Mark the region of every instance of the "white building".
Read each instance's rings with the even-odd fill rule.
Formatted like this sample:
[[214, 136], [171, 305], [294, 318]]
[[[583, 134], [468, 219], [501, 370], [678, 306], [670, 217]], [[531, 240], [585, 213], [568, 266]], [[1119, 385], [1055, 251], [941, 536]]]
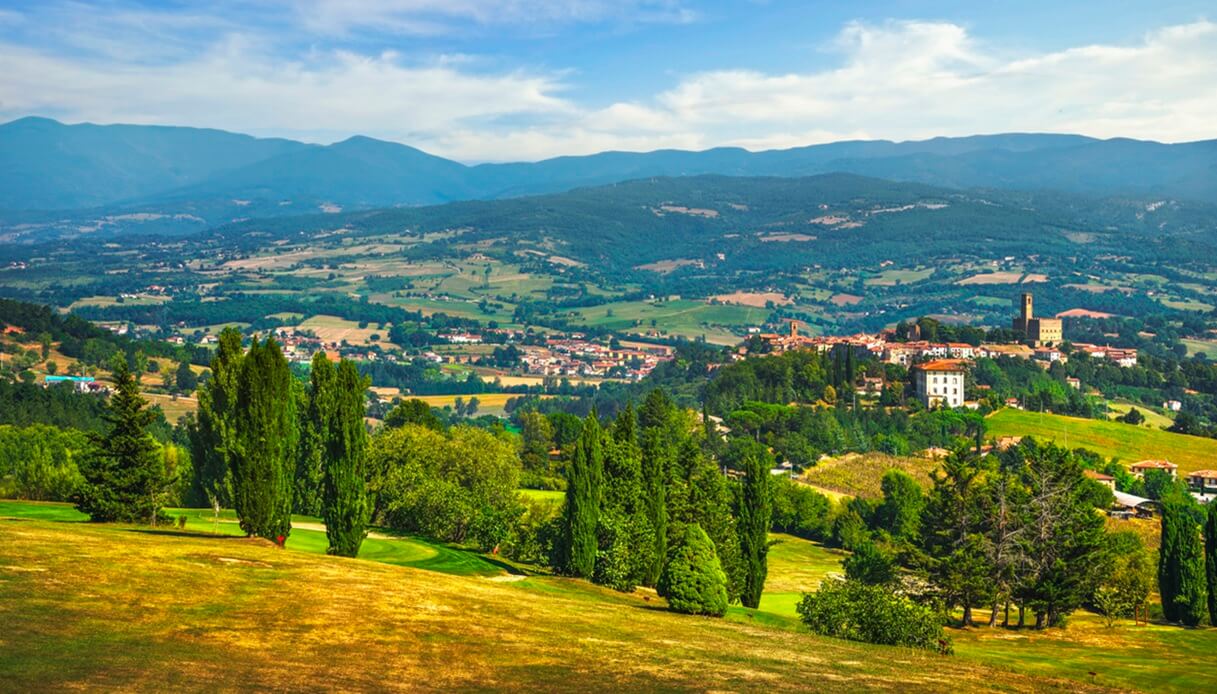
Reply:
[[943, 406], [953, 408], [962, 406], [964, 402], [965, 378], [965, 369], [962, 362], [955, 360], [936, 360], [913, 366], [916, 395], [926, 407]]

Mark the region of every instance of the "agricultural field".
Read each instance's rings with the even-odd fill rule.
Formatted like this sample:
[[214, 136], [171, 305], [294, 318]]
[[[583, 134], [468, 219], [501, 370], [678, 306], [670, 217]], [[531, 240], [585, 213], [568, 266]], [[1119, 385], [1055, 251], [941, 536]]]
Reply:
[[505, 416], [505, 407], [508, 399], [521, 397], [517, 394], [505, 393], [478, 393], [476, 394], [452, 395], [421, 395], [409, 396], [413, 399], [419, 399], [436, 408], [453, 407], [457, 398], [461, 398], [464, 402], [469, 402], [471, 398], [477, 397], [478, 405], [475, 415], [490, 414]]
[[935, 273], [935, 268], [930, 267], [926, 268], [904, 269], [887, 269], [875, 276], [865, 280], [865, 284], [871, 286], [890, 287], [902, 284], [910, 284], [927, 279]]
[[1008, 409], [1004, 409], [987, 418], [987, 435], [991, 437], [1030, 435], [1042, 440], [1050, 440], [1070, 448], [1085, 447], [1105, 457], [1114, 457], [1127, 464], [1146, 459], [1166, 459], [1178, 465], [1180, 474], [1210, 467], [1217, 458], [1217, 440], [1174, 433], [1112, 421], [1086, 419]]
[[747, 306], [709, 304], [703, 301], [679, 299], [659, 302], [640, 301], [612, 303], [581, 309], [574, 313], [572, 319], [576, 323], [625, 331], [642, 331], [654, 329], [666, 334], [696, 338], [704, 334], [709, 342], [720, 344], [735, 344], [742, 338], [732, 330], [763, 324], [771, 313], [767, 309]]
[[800, 481], [827, 492], [843, 497], [859, 496], [863, 498], [874, 499], [881, 497], [880, 482], [884, 473], [891, 469], [898, 469], [909, 474], [926, 486], [930, 485], [930, 473], [938, 467], [937, 461], [923, 458], [892, 456], [880, 453], [850, 453], [839, 457], [823, 459], [814, 466], [803, 471]]
[[1196, 339], [1184, 338], [1180, 340], [1188, 349], [1189, 355], [1194, 354], [1205, 354], [1209, 359], [1217, 358], [1217, 340], [1207, 339]]
[[[317, 315], [300, 322], [296, 327], [313, 332], [320, 339], [326, 342], [340, 343], [344, 341], [353, 345], [368, 345], [376, 343], [385, 346], [391, 344], [387, 341], [388, 327], [378, 328], [375, 324], [370, 324], [363, 328], [359, 327], [359, 323], [333, 316]], [[379, 340], [374, 342], [372, 336], [379, 336]]]

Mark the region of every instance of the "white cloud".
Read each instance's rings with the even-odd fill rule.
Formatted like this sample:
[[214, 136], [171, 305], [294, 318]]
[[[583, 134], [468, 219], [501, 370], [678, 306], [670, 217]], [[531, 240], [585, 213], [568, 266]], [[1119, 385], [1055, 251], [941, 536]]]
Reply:
[[[0, 115], [13, 117], [36, 112], [73, 120], [196, 125], [259, 133], [311, 134], [332, 140], [358, 133], [400, 141], [465, 161], [527, 159], [612, 149], [701, 148], [729, 145], [760, 149], [856, 138], [908, 139], [1005, 131], [1073, 132], [1102, 137], [1124, 136], [1176, 142], [1217, 136], [1217, 23], [1204, 21], [1150, 31], [1140, 40], [1121, 45], [1083, 45], [1051, 53], [1010, 55], [1002, 46], [989, 45], [958, 25], [936, 22], [851, 23], [824, 47], [834, 64], [824, 69], [769, 73], [747, 70], [724, 70], [686, 75], [662, 92], [593, 109], [571, 98], [578, 73], [505, 67], [478, 54], [438, 55], [421, 60], [390, 52], [367, 55], [351, 49], [312, 48], [289, 56], [259, 35], [227, 30], [195, 53], [165, 61], [144, 59], [155, 47], [129, 59], [116, 50], [91, 53], [88, 58], [0, 39]], [[408, 0], [389, 7], [401, 16], [427, 17], [432, 8], [443, 21], [462, 16], [478, 22], [509, 21], [548, 3]], [[580, 22], [613, 11], [607, 3], [572, 1], [550, 5], [548, 17]], [[334, 26], [352, 27], [331, 14]]]

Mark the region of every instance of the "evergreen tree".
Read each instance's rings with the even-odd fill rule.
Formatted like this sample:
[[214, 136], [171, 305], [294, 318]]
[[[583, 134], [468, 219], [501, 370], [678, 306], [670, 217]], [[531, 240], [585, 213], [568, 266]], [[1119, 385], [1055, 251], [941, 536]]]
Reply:
[[1213, 626], [1217, 626], [1217, 502], [1210, 501], [1207, 507], [1207, 512], [1204, 536], [1205, 540], [1205, 554], [1206, 582], [1210, 623]]
[[763, 446], [753, 443], [742, 457], [744, 476], [740, 493], [737, 515], [739, 544], [744, 568], [743, 582], [740, 599], [745, 607], [758, 608], [767, 573], [768, 532], [771, 518], [771, 505], [769, 488], [770, 476], [770, 456]]
[[91, 520], [155, 523], [169, 485], [160, 448], [146, 428], [157, 418], [139, 392], [139, 386], [125, 359], [120, 357], [114, 360], [114, 377], [116, 388], [103, 417], [109, 428], [103, 435], [91, 434], [93, 450], [82, 459], [80, 469], [83, 481], [73, 498], [79, 510], [89, 515]]
[[1191, 501], [1184, 497], [1169, 497], [1163, 503], [1162, 537], [1159, 568], [1159, 589], [1162, 600], [1164, 616], [1169, 620], [1183, 623], [1188, 626], [1197, 626], [1203, 618], [1208, 606], [1205, 559], [1205, 546], [1199, 525], [1192, 512]]
[[[332, 366], [325, 356], [322, 371], [331, 375], [322, 377], [333, 379], [330, 387], [332, 408], [327, 416], [321, 417], [325, 428], [321, 429], [325, 452], [323, 467], [324, 490], [323, 511], [329, 543], [328, 553], [355, 558], [365, 537], [371, 506], [368, 502], [366, 487], [367, 475], [367, 434], [365, 422], [365, 393], [369, 384], [359, 373], [354, 362], [342, 359], [334, 375]], [[315, 358], [314, 367], [319, 364]]]
[[1183, 499], [1169, 498], [1163, 502], [1160, 530], [1160, 539], [1158, 573], [1158, 584], [1164, 616], [1168, 621], [1177, 622], [1182, 618], [1179, 608], [1181, 565], [1183, 551], [1185, 526], [1188, 522], [1188, 512]]
[[244, 357], [240, 332], [233, 328], [226, 328], [220, 333], [217, 350], [210, 364], [210, 377], [198, 392], [198, 407], [197, 424], [188, 430], [188, 435], [197, 485], [217, 513], [221, 507], [232, 506], [231, 457], [236, 444], [236, 418], [237, 386]]
[[963, 625], [974, 626], [972, 611], [991, 591], [987, 546], [983, 535], [974, 487], [979, 471], [978, 462], [966, 448], [959, 448], [945, 459], [942, 470], [934, 475], [933, 486], [927, 500], [923, 520], [923, 548], [929, 560], [929, 580], [949, 606], [958, 605], [963, 608]]
[[686, 525], [680, 540], [674, 545], [665, 565], [659, 581], [661, 595], [666, 596], [670, 609], [681, 613], [721, 616], [726, 612], [728, 604], [725, 575], [721, 567], [712, 542], [697, 523]]
[[[641, 476], [641, 454], [636, 444], [607, 437], [604, 448], [604, 492], [599, 521], [598, 535], [599, 553], [596, 565], [595, 580], [619, 590], [630, 591], [643, 581], [653, 562], [653, 534], [647, 516]], [[614, 426], [614, 434], [618, 433], [620, 427]]]
[[669, 516], [668, 505], [668, 487], [670, 470], [673, 464], [675, 439], [678, 433], [673, 424], [674, 407], [663, 391], [656, 389], [649, 393], [639, 413], [638, 424], [641, 430], [642, 460], [641, 464], [642, 484], [645, 501], [645, 511], [653, 536], [652, 565], [644, 576], [643, 583], [649, 586], [656, 586], [668, 549]]
[[292, 479], [295, 468], [297, 425], [290, 369], [275, 340], [269, 337], [264, 343], [253, 342], [249, 351], [242, 360], [237, 388], [235, 446], [231, 454], [233, 501], [241, 527], [247, 534], [277, 541], [279, 537], [286, 538], [290, 531], [293, 488]]
[[327, 437], [336, 408], [336, 369], [324, 352], [317, 352], [311, 361], [308, 390], [301, 397], [297, 397], [299, 428], [298, 454], [294, 479], [293, 512], [305, 515], [321, 515], [323, 503], [323, 469], [326, 456]]
[[1036, 627], [1059, 626], [1063, 618], [1076, 609], [1093, 593], [1105, 569], [1105, 532], [1103, 519], [1095, 510], [1089, 498], [1090, 490], [1080, 462], [1070, 451], [1061, 447], [1050, 445], [1031, 449], [1023, 475], [1028, 494], [1025, 517], [1025, 535], [1023, 546], [1027, 566], [1024, 595], [1028, 605], [1036, 611]]
[[594, 410], [586, 419], [569, 463], [567, 473], [568, 482], [563, 520], [563, 535], [558, 558], [560, 569], [570, 575], [590, 579], [594, 573], [598, 547], [598, 531], [603, 479], [602, 432]]

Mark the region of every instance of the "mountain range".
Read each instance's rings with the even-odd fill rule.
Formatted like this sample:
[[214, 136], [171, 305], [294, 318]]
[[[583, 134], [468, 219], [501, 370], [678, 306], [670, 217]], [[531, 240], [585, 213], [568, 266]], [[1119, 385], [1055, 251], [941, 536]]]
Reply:
[[753, 152], [733, 147], [699, 151], [607, 152], [524, 163], [464, 165], [402, 144], [358, 136], [326, 146], [205, 129], [163, 126], [67, 124], [29, 116], [0, 126], [0, 222], [7, 224], [65, 218], [78, 220], [107, 215], [146, 222], [159, 216], [195, 226], [221, 224], [235, 219], [333, 210], [426, 205], [453, 201], [517, 197], [658, 176], [680, 177], [707, 174], [790, 177], [839, 172], [948, 187], [1059, 191], [1099, 196], [1157, 196], [1211, 201], [1217, 199], [1217, 140], [1172, 144], [1126, 139], [1103, 140], [1068, 134], [999, 134], [905, 142], [849, 141], [780, 150]]

